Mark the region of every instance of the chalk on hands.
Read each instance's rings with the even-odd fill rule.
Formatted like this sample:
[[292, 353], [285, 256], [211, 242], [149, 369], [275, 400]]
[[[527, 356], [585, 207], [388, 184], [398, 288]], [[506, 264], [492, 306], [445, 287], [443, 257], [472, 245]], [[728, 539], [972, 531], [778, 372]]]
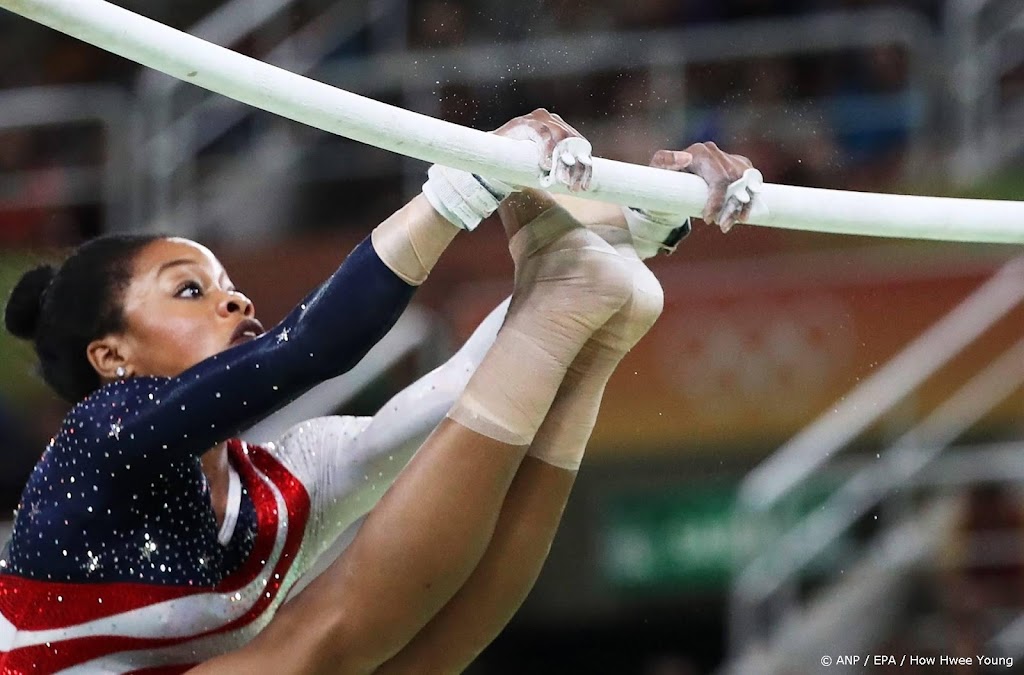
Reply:
[[[556, 144], [551, 153], [551, 169], [539, 179], [543, 187], [549, 187], [557, 183], [562, 183], [571, 188], [583, 188], [590, 182], [586, 178], [592, 164], [592, 144], [583, 137], [570, 137], [562, 140]], [[585, 171], [575, 173], [580, 175], [574, 177], [574, 172], [568, 171], [569, 167], [575, 167], [578, 163]]]
[[744, 206], [750, 203], [763, 188], [763, 176], [760, 171], [755, 168], [747, 168], [739, 179], [733, 182], [727, 187], [723, 206], [718, 216], [717, 221], [724, 232], [728, 232], [732, 225], [732, 219], [735, 215], [743, 210]]

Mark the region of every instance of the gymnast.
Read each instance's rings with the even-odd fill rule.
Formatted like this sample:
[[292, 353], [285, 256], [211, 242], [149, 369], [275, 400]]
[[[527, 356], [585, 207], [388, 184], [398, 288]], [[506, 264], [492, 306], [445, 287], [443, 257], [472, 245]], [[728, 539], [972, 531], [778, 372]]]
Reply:
[[[551, 197], [435, 165], [421, 194], [372, 231], [327, 281], [303, 300], [279, 325], [264, 333], [250, 301], [237, 291], [213, 254], [194, 242], [170, 237], [114, 236], [88, 241], [57, 270], [46, 266], [26, 273], [12, 294], [5, 317], [9, 331], [34, 342], [45, 381], [75, 406], [55, 434], [25, 487], [10, 545], [0, 556], [0, 672], [183, 672], [202, 662], [195, 672], [456, 672], [465, 667], [508, 621], [534, 582], [547, 553], [597, 414], [605, 384], [619, 361], [661, 313], [661, 288], [640, 260], [675, 245], [690, 226], [681, 218]], [[502, 216], [516, 268], [514, 291], [450, 360], [400, 393], [372, 418], [328, 417], [302, 423], [262, 448], [231, 437], [319, 382], [347, 371], [387, 332], [454, 236], [496, 211]], [[589, 183], [589, 148], [562, 119], [541, 110], [513, 120], [494, 133], [537, 141], [540, 172], [576, 191]], [[750, 162], [700, 143], [681, 153], [659, 152], [654, 165], [696, 172], [712, 186], [706, 216], [725, 228], [746, 216], [746, 207], [730, 209], [724, 194]], [[282, 607], [289, 589], [341, 531], [370, 512], [344, 553], [302, 593]]]

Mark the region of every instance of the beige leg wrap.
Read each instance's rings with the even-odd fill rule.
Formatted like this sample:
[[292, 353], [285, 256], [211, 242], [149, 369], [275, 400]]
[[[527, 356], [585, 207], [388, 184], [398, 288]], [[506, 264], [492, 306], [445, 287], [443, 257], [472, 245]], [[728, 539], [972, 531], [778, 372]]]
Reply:
[[510, 445], [529, 445], [548, 412], [566, 372], [588, 339], [631, 298], [633, 281], [625, 261], [609, 244], [577, 223], [564, 209], [557, 207], [547, 211], [518, 232], [509, 243], [516, 266], [515, 288], [506, 320], [493, 345], [448, 417], [481, 434]]
[[663, 309], [663, 293], [659, 282], [641, 261], [633, 249], [630, 234], [621, 228], [591, 227], [620, 253], [632, 274], [632, 293], [630, 299], [584, 346], [570, 367], [546, 417], [531, 445], [528, 454], [549, 464], [571, 471], [578, 470], [598, 416], [601, 400], [608, 381], [621, 360], [652, 327]]
[[375, 228], [370, 235], [374, 249], [382, 261], [398, 276], [411, 285], [417, 286], [423, 283], [443, 252], [461, 230], [437, 214], [423, 196], [419, 196]]
[[584, 346], [569, 368], [547, 415], [526, 454], [555, 466], [572, 471], [579, 469], [601, 406], [601, 399], [609, 379], [623, 358], [650, 329], [661, 313], [665, 299], [661, 286], [632, 250], [629, 233], [622, 233], [628, 250], [624, 252], [633, 276], [633, 293], [630, 299]]

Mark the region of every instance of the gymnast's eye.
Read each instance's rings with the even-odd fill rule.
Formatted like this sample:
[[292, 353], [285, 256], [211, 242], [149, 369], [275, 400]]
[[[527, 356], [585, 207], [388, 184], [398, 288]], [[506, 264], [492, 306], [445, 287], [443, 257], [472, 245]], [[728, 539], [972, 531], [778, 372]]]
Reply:
[[193, 280], [183, 283], [177, 290], [174, 297], [179, 297], [191, 299], [202, 297], [203, 291], [201, 284], [198, 282]]

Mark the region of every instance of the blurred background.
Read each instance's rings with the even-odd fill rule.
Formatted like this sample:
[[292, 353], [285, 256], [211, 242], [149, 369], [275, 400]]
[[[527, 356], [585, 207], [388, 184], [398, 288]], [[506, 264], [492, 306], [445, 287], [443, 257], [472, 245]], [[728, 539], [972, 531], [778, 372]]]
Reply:
[[[822, 655], [950, 654], [1024, 657], [1024, 265], [1018, 247], [883, 240], [739, 226], [727, 236], [699, 222], [675, 255], [652, 262], [666, 290], [667, 311], [613, 378], [594, 438], [548, 565], [524, 608], [471, 673], [784, 674], [862, 672], [864, 666], [820, 668]], [[1024, 199], [1024, 3], [1020, 0], [473, 0], [121, 0], [119, 4], [222, 45], [373, 98], [484, 130], [541, 105], [559, 113], [594, 142], [596, 155], [645, 164], [654, 151], [706, 139], [751, 158], [770, 182], [898, 193]], [[267, 321], [276, 321], [376, 224], [420, 190], [426, 165], [274, 117], [168, 78], [0, 10], [0, 291], [5, 295], [24, 268], [102, 232], [161, 231], [196, 238], [212, 247]], [[398, 327], [353, 374], [320, 388], [251, 434], [268, 439], [291, 420], [332, 412], [370, 414], [393, 392], [444, 358], [510, 289], [511, 268], [499, 227], [485, 227], [455, 243]], [[24, 480], [66, 409], [36, 378], [30, 349], [0, 335], [0, 509], [15, 509]], [[1007, 672], [972, 664], [919, 672]], [[872, 672], [916, 672], [905, 667], [871, 667]]]

